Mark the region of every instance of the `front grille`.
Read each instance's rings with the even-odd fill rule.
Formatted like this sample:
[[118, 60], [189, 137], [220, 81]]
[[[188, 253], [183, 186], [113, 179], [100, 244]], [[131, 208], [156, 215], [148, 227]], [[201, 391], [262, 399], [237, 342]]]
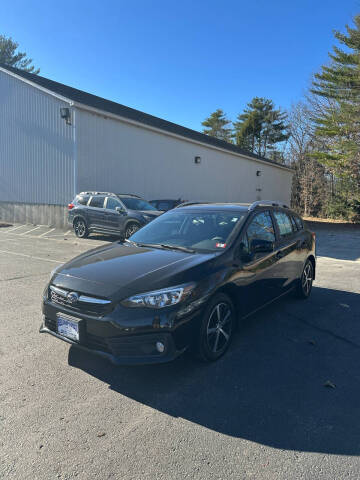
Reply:
[[50, 293], [50, 299], [52, 303], [55, 303], [66, 306], [71, 306], [70, 302], [65, 298], [59, 295], [54, 291], [51, 290]]
[[[100, 316], [112, 310], [112, 303], [108, 300], [102, 299], [95, 297], [90, 297], [79, 293], [79, 298], [77, 302], [73, 303], [69, 300], [68, 295], [70, 292], [70, 290], [61, 289], [50, 285], [48, 297], [52, 304], [65, 306], [67, 308], [75, 311], [81, 313], [95, 314]], [[86, 301], [81, 301], [82, 297], [86, 299]], [[105, 303], [99, 303], [101, 302], [107, 302]]]

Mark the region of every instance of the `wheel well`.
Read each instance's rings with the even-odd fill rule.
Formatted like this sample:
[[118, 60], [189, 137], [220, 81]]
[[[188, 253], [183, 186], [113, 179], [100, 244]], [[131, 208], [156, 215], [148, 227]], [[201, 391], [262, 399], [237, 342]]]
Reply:
[[126, 222], [125, 227], [126, 228], [129, 224], [133, 223], [141, 226], [141, 224], [138, 220], [134, 219], [130, 219]]
[[313, 255], [310, 255], [308, 258], [308, 260], [310, 260], [312, 264], [313, 268], [314, 275], [313, 278], [315, 281], [316, 265], [315, 259]]
[[234, 307], [236, 311], [237, 318], [239, 318], [241, 311], [239, 299], [239, 293], [238, 288], [234, 285], [230, 283], [223, 286], [216, 291], [215, 294], [219, 293], [223, 293], [229, 296], [233, 303]]
[[86, 226], [87, 226], [87, 222], [85, 218], [83, 216], [79, 215], [78, 215], [74, 217], [72, 224], [74, 227], [75, 221], [80, 219], [84, 221]]

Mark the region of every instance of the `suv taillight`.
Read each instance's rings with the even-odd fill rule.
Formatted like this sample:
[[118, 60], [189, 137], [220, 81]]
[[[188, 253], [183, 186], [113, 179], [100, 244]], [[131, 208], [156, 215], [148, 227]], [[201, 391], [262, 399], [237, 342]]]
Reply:
[[76, 206], [72, 203], [69, 203], [68, 206], [68, 210], [70, 210], [74, 208]]

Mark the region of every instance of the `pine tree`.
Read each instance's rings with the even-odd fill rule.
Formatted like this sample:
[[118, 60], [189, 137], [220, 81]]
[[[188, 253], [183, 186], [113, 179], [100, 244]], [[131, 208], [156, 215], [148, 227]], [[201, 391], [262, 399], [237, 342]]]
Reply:
[[277, 158], [279, 156], [273, 151], [276, 150], [276, 144], [283, 142], [289, 138], [288, 127], [286, 124], [287, 114], [274, 108], [274, 104], [271, 100], [259, 97], [254, 97], [251, 102], [247, 104], [247, 108], [244, 109], [244, 113], [238, 115], [238, 121], [234, 123], [234, 136], [236, 144], [252, 152], [264, 157], [269, 153], [274, 152], [272, 156]]
[[210, 116], [202, 122], [202, 126], [207, 127], [202, 132], [206, 134], [231, 143], [232, 129], [227, 126], [232, 123], [226, 117], [222, 109], [218, 109], [210, 115]]
[[360, 14], [354, 18], [355, 29], [346, 25], [347, 35], [335, 31], [335, 37], [345, 49], [335, 46], [330, 57], [331, 61], [329, 65], [323, 66], [320, 73], [316, 74], [313, 83], [312, 92], [323, 101], [314, 118], [316, 126], [315, 132], [322, 145], [316, 154], [317, 159], [336, 177], [336, 202], [344, 205], [342, 211], [348, 211], [347, 216], [360, 216]]
[[32, 64], [32, 59], [28, 58], [27, 57], [26, 53], [17, 51], [19, 44], [13, 41], [12, 38], [0, 35], [0, 64], [4, 64], [7, 65], [36, 74], [40, 73], [40, 69], [36, 69]]

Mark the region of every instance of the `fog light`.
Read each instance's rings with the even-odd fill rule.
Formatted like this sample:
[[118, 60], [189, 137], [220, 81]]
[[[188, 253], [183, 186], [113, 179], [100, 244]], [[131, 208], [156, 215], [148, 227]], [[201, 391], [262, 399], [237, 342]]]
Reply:
[[156, 342], [156, 348], [159, 353], [163, 353], [165, 349], [165, 347], [163, 343], [161, 342]]

